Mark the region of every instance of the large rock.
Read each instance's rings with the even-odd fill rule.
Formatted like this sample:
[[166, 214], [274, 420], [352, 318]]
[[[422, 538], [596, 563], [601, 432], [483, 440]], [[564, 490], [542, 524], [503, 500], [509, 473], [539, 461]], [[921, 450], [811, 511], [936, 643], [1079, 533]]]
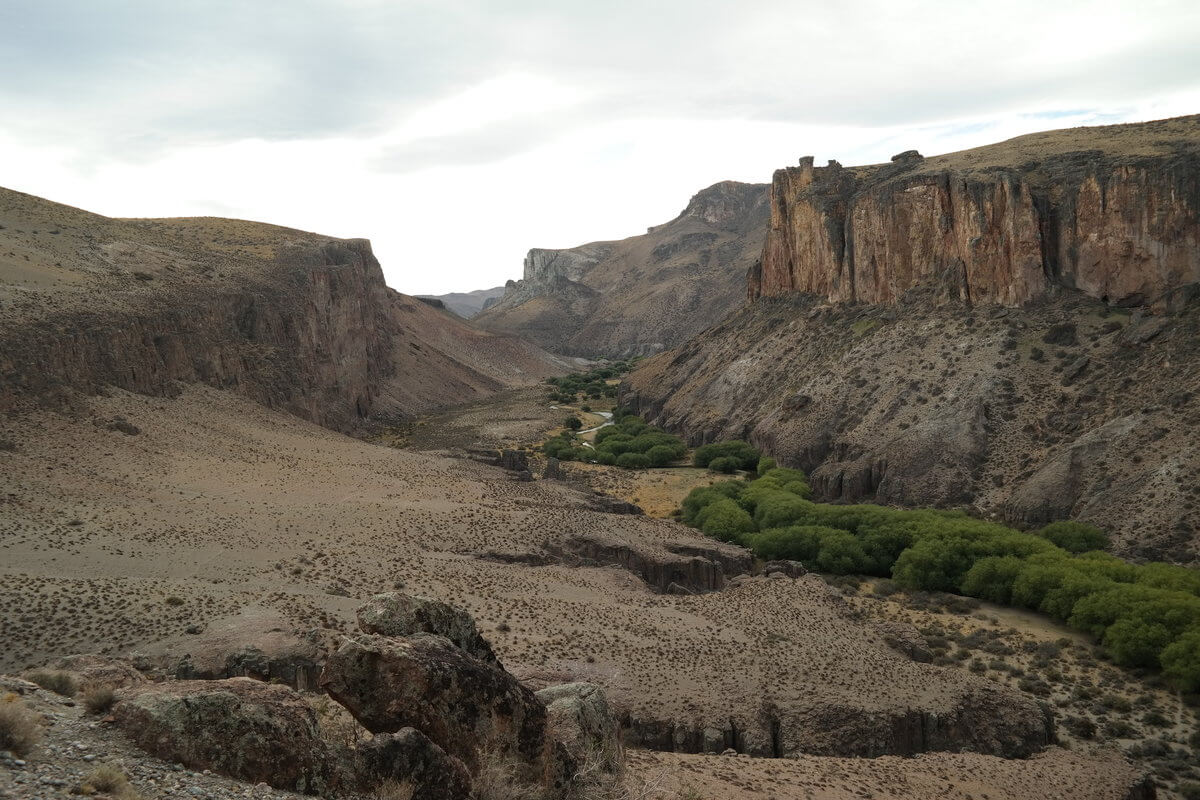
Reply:
[[324, 792], [334, 783], [327, 745], [321, 740], [317, 715], [293, 689], [244, 678], [215, 681], [185, 681], [151, 684], [133, 689], [113, 710], [117, 723], [135, 743], [152, 754], [197, 770], [208, 770], [255, 783], [264, 782], [277, 788], [307, 793]]
[[511, 757], [519, 766], [521, 779], [547, 784], [554, 782], [553, 744], [548, 735], [545, 704], [499, 666], [476, 659], [444, 637], [422, 632], [404, 639], [365, 634], [347, 640], [327, 661], [321, 680], [322, 687], [369, 730], [375, 733], [396, 732], [409, 726], [422, 732], [449, 754], [462, 760], [472, 772], [480, 768], [482, 751], [495, 750], [500, 757]]
[[95, 654], [78, 654], [59, 659], [54, 666], [58, 669], [74, 673], [82, 687], [102, 686], [114, 689], [131, 687], [146, 683], [148, 679], [129, 660]]
[[605, 692], [601, 687], [591, 683], [577, 682], [544, 688], [535, 694], [546, 705], [552, 737], [563, 745], [575, 763], [581, 765], [593, 765], [602, 771], [617, 772], [622, 760], [618, 721], [609, 705]]
[[446, 638], [472, 656], [491, 664], [500, 664], [489, 644], [479, 633], [472, 617], [467, 613], [437, 600], [394, 592], [374, 596], [356, 611], [359, 628], [365, 633], [396, 637], [402, 637], [420, 633], [435, 634]]

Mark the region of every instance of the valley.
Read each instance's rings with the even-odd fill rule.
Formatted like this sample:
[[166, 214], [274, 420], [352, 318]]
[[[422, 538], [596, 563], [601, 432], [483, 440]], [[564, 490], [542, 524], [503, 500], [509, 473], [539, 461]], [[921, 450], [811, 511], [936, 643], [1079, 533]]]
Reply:
[[1198, 616], [1200, 252], [1200, 117], [1053, 133], [926, 159], [909, 151], [882, 165], [784, 168], [769, 185], [723, 181], [697, 194], [678, 218], [627, 240], [528, 252], [523, 280], [497, 290], [419, 299], [388, 288], [370, 242], [224, 218], [115, 219], [0, 189], [0, 797], [231, 797], [312, 795], [380, 800], [715, 800], [719, 798], [1184, 798], [1200, 797], [1200, 724], [1191, 655]]

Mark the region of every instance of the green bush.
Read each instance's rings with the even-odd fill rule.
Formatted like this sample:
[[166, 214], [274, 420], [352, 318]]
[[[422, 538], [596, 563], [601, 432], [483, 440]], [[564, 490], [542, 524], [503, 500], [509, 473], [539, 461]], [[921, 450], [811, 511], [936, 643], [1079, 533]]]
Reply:
[[616, 457], [615, 462], [616, 466], [627, 469], [645, 469], [651, 466], [650, 458], [644, 454], [633, 452], [625, 452]]
[[735, 502], [727, 498], [723, 498], [703, 508], [699, 521], [702, 532], [724, 541], [737, 542], [742, 534], [753, 530], [754, 526], [750, 515]]
[[736, 460], [738, 464], [737, 469], [753, 470], [757, 468], [760, 455], [758, 451], [746, 442], [735, 440], [730, 440], [701, 446], [694, 451], [693, 462], [696, 467], [709, 467], [712, 461], [719, 458], [731, 458]]
[[707, 466], [710, 471], [726, 474], [731, 474], [737, 471], [741, 467], [741, 463], [738, 459], [731, 457], [719, 457], [709, 462]]
[[565, 419], [563, 425], [570, 430], [577, 431], [583, 427], [583, 422], [578, 416], [570, 416]]
[[759, 459], [756, 470], [757, 473], [760, 477], [765, 475], [769, 471], [776, 468], [776, 460], [773, 458], [768, 456], [764, 456]]
[[1013, 583], [1026, 565], [1021, 559], [1013, 556], [991, 556], [976, 561], [963, 577], [961, 588], [964, 594], [1000, 604], [1007, 605], [1011, 603]]
[[677, 460], [683, 456], [685, 451], [681, 448], [677, 448], [666, 444], [659, 444], [648, 449], [645, 454], [649, 459], [652, 465], [658, 467], [665, 466]]
[[602, 465], [615, 465], [617, 457], [609, 451], [597, 450], [594, 455], [595, 462]]
[[1182, 691], [1189, 693], [1200, 693], [1200, 627], [1186, 631], [1163, 649], [1160, 655], [1160, 659], [1164, 674], [1173, 680]]
[[1095, 526], [1074, 521], [1060, 521], [1048, 524], [1038, 531], [1038, 534], [1065, 550], [1072, 553], [1080, 553], [1105, 549], [1109, 543], [1107, 534]]

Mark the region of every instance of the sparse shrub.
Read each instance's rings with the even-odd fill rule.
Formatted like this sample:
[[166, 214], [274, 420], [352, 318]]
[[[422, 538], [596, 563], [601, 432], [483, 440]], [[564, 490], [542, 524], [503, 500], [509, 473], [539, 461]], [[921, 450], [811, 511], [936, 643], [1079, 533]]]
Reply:
[[0, 698], [0, 750], [7, 750], [19, 756], [24, 756], [31, 752], [41, 740], [43, 729], [39, 715], [27, 706], [14, 694], [9, 693]]
[[114, 704], [116, 697], [114, 690], [106, 686], [94, 686], [87, 689], [83, 695], [83, 702], [85, 707], [90, 713], [99, 715], [108, 712]]
[[130, 785], [126, 774], [119, 768], [113, 765], [104, 764], [95, 768], [82, 779], [80, 786], [80, 793], [85, 795], [100, 794], [131, 800], [138, 796]]
[[79, 689], [74, 677], [67, 672], [46, 670], [38, 670], [27, 674], [27, 679], [41, 687], [60, 695], [68, 697], [73, 697]]
[[185, 602], [184, 599], [177, 596], [168, 596], [165, 600], [166, 604], [172, 606], [179, 606], [184, 605]]
[[1173, 723], [1164, 715], [1160, 711], [1152, 710], [1143, 715], [1142, 722], [1153, 727], [1170, 727]]
[[379, 784], [371, 794], [372, 800], [413, 800], [415, 793], [415, 787], [411, 782], [390, 778]]
[[1190, 781], [1178, 784], [1177, 791], [1184, 800], [1200, 800], [1200, 782]]
[[1095, 723], [1091, 719], [1080, 716], [1071, 715], [1066, 717], [1063, 722], [1064, 727], [1073, 735], [1080, 739], [1090, 740], [1095, 738], [1098, 729]]

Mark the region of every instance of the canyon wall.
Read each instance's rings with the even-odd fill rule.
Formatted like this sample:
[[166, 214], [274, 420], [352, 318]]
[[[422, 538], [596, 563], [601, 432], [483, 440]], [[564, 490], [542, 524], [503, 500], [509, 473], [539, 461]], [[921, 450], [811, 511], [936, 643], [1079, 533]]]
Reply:
[[561, 361], [517, 338], [478, 331], [447, 313], [389, 289], [367, 240], [342, 240], [235, 220], [116, 221], [5, 190], [0, 200], [0, 376], [0, 410], [26, 402], [67, 403], [72, 392], [96, 393], [109, 386], [143, 394], [172, 395], [179, 383], [198, 382], [243, 393], [257, 401], [338, 430], [350, 430], [368, 421], [385, 422], [448, 403], [468, 401], [511, 385], [529, 383], [567, 368]]
[[940, 297], [975, 304], [1021, 305], [1045, 297], [1060, 289], [1075, 289], [1115, 305], [1172, 305], [1182, 289], [1200, 283], [1200, 123], [1193, 117], [1139, 125], [1065, 131], [1047, 147], [1041, 134], [974, 151], [925, 159], [912, 150], [894, 157], [890, 164], [845, 169], [832, 160], [827, 167], [814, 167], [812, 157], [775, 173], [772, 185], [770, 227], [760, 264], [749, 270], [749, 298], [805, 291], [831, 300], [894, 304], [916, 285], [934, 286]]
[[1130, 556], [1200, 561], [1200, 218], [1200, 116], [1151, 123], [1045, 132], [974, 150], [926, 159], [909, 151], [889, 164], [855, 168], [801, 166], [778, 171], [772, 183], [770, 228], [760, 262], [748, 271], [749, 304], [681, 346], [643, 362], [622, 386], [622, 398], [652, 421], [698, 442], [745, 437], [787, 465], [805, 469], [818, 496], [831, 501], [962, 507], [1032, 526], [1063, 518], [1082, 518], [1114, 533], [1116, 550]]

